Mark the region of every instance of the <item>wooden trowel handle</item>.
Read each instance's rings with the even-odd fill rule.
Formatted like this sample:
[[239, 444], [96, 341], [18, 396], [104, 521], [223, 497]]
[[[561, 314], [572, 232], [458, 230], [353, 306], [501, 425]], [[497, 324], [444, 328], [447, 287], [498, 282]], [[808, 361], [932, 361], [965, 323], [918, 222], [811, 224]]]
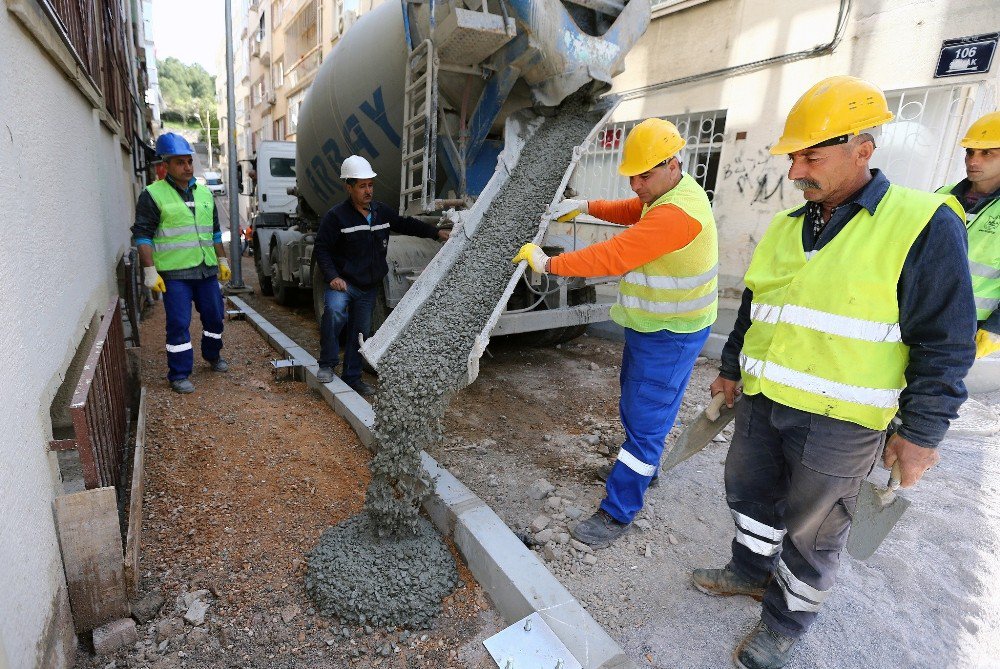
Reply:
[[714, 421], [719, 418], [722, 406], [725, 404], [725, 393], [719, 393], [713, 396], [708, 406], [704, 411], [704, 414], [709, 420]]
[[888, 485], [888, 489], [894, 491], [900, 487], [901, 479], [901, 472], [898, 458], [892, 466]]

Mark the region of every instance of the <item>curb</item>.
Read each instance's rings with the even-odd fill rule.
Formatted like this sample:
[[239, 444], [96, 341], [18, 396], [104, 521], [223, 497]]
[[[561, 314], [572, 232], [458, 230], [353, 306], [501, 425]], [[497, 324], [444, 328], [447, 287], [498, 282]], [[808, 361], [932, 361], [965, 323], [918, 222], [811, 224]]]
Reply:
[[[424, 509], [440, 532], [452, 538], [476, 579], [485, 588], [502, 619], [511, 624], [537, 611], [585, 669], [635, 669], [636, 665], [628, 659], [622, 649], [496, 514], [489, 506], [425, 452], [421, 452], [422, 463], [435, 482], [435, 491], [424, 505]], [[330, 383], [321, 384], [316, 377], [318, 363], [313, 357], [238, 297], [227, 296], [271, 346], [303, 363], [308, 387], [317, 389], [334, 411], [348, 421], [366, 447], [372, 449], [374, 414], [369, 403], [337, 377]]]

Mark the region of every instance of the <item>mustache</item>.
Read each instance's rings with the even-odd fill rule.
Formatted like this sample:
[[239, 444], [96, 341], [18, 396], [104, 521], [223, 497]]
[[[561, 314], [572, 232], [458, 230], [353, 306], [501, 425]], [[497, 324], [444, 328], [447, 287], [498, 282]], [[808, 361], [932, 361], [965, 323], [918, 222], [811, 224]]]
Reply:
[[821, 187], [817, 182], [807, 179], [797, 179], [792, 181], [794, 185], [798, 190], [803, 191], [807, 189], [820, 189]]

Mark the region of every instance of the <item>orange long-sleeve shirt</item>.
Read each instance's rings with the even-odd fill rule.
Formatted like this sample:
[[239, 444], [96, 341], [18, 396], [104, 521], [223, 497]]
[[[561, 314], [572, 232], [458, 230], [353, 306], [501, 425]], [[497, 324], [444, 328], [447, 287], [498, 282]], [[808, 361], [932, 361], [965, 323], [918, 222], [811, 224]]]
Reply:
[[614, 276], [622, 275], [659, 257], [683, 248], [694, 240], [701, 231], [702, 225], [674, 204], [668, 204], [655, 207], [642, 216], [642, 202], [637, 198], [620, 200], [590, 200], [588, 206], [590, 215], [609, 222], [631, 226], [626, 230], [608, 240], [574, 252], [561, 254], [552, 258], [549, 264], [549, 271], [556, 275], [583, 277]]

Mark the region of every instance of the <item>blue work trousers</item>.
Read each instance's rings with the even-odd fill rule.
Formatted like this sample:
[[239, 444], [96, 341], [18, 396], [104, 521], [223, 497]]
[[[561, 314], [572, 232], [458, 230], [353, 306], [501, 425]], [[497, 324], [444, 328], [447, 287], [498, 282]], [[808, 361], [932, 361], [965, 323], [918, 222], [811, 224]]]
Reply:
[[327, 286], [324, 297], [324, 311], [321, 324], [321, 345], [319, 367], [334, 368], [339, 360], [339, 337], [346, 327], [346, 339], [343, 370], [341, 376], [346, 383], [352, 384], [361, 379], [362, 362], [359, 350], [359, 334], [369, 335], [373, 311], [378, 287], [364, 290], [348, 285], [347, 291], [337, 291]]
[[193, 370], [193, 349], [189, 330], [192, 316], [192, 301], [199, 314], [203, 329], [201, 341], [201, 354], [206, 361], [213, 362], [219, 359], [223, 343], [222, 339], [224, 315], [224, 305], [217, 277], [200, 279], [164, 279], [166, 290], [163, 296], [166, 319], [166, 344], [168, 367], [168, 380], [173, 381], [187, 378]]
[[677, 333], [666, 331], [643, 333], [626, 328], [620, 381], [621, 385], [620, 414], [626, 437], [606, 484], [606, 496], [600, 505], [602, 509], [620, 522], [629, 523], [642, 507], [645, 492], [658, 467], [663, 452], [665, 439], [674, 423], [696, 360], [708, 337], [710, 327], [693, 333]]
[[885, 439], [885, 433], [852, 423], [788, 407], [759, 394], [745, 397], [737, 404], [734, 435], [726, 458], [725, 481], [727, 500], [736, 525], [730, 568], [751, 579], [761, 580], [774, 575], [763, 600], [762, 619], [769, 628], [790, 637], [799, 637], [809, 628], [834, 584], [842, 550], [846, 544], [862, 480], [871, 472]]

